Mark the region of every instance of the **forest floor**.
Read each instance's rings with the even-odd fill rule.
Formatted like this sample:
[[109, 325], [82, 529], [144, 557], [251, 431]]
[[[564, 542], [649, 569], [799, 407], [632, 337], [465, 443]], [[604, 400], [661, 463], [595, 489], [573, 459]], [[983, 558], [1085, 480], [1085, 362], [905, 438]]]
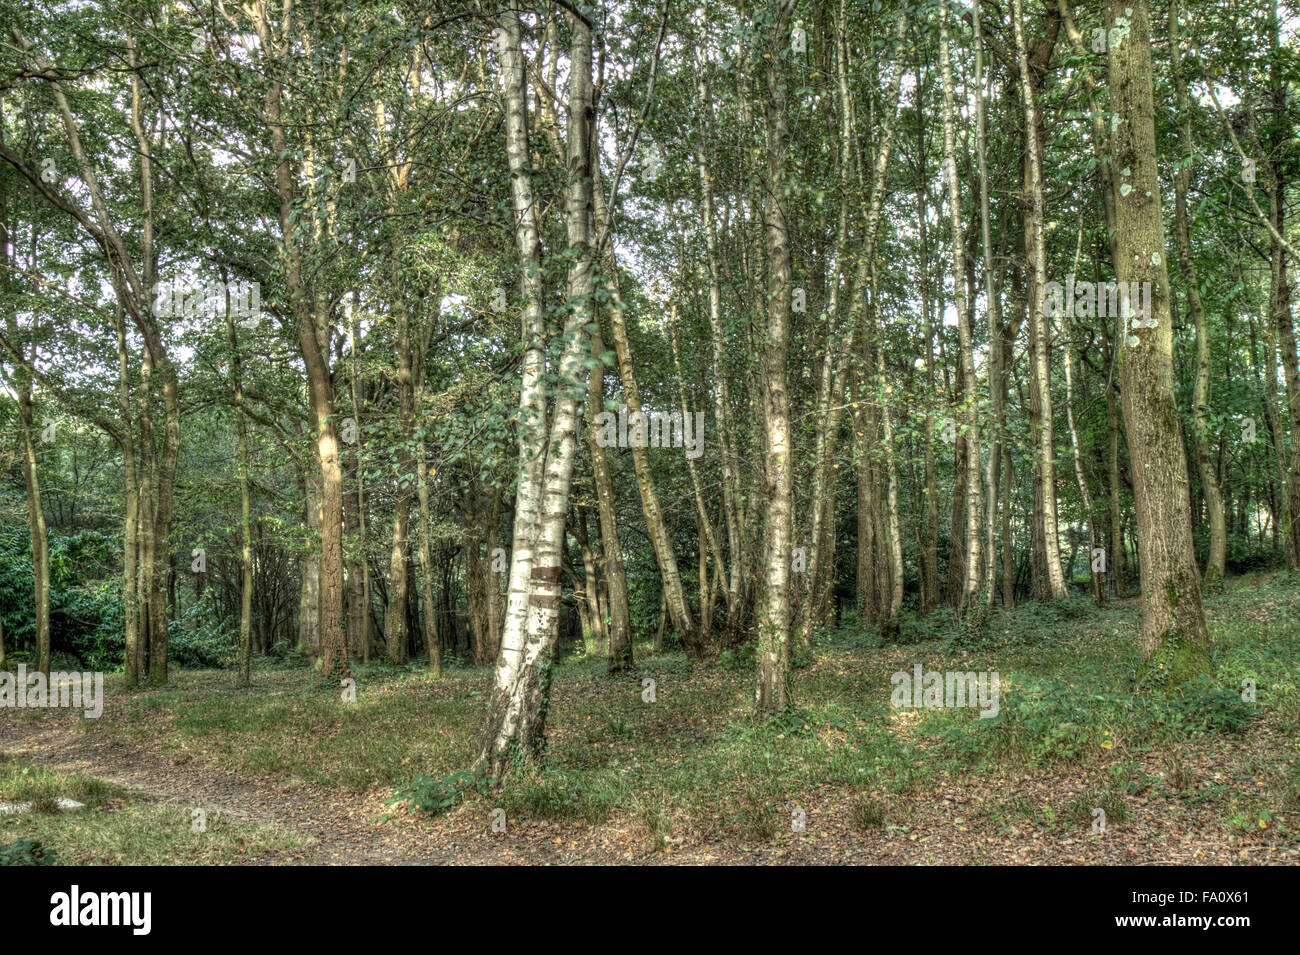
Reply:
[[[263, 667], [245, 689], [222, 671], [175, 671], [168, 687], [128, 694], [109, 676], [100, 720], [61, 710], [0, 710], [0, 803], [36, 796], [37, 812], [0, 817], [0, 844], [23, 837], [40, 839], [64, 863], [555, 864], [1300, 864], [1300, 585], [1282, 574], [1239, 577], [1207, 599], [1218, 679], [1171, 696], [1132, 692], [1138, 603], [1029, 605], [992, 617], [979, 639], [954, 630], [945, 612], [905, 621], [901, 644], [886, 645], [850, 625], [821, 634], [795, 673], [796, 711], [760, 727], [748, 720], [754, 668], [742, 654], [694, 668], [679, 653], [643, 658], [634, 674], [608, 678], [598, 655], [567, 652], [555, 669], [546, 764], [485, 795], [473, 791], [438, 816], [390, 804], [395, 792], [423, 774], [425, 795], [473, 760], [490, 682], [488, 670], [453, 667], [438, 681], [419, 668], [358, 667], [355, 703], [305, 669]], [[897, 709], [890, 706], [891, 674], [925, 670], [997, 671], [1000, 683], [999, 714], [983, 720], [971, 709]], [[63, 795], [88, 803], [80, 813], [52, 810], [52, 798]], [[1242, 680], [1254, 680], [1257, 702], [1242, 702]], [[193, 832], [196, 808], [205, 812], [206, 832]], [[642, 698], [646, 677], [655, 680], [654, 702]]]

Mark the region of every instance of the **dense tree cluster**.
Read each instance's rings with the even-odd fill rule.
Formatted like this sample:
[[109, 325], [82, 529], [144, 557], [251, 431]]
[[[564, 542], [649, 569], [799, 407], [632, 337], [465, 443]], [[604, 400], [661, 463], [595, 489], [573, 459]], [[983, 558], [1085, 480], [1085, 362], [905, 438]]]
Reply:
[[124, 669], [128, 686], [166, 682], [169, 663], [233, 666], [246, 682], [254, 655], [302, 651], [326, 677], [346, 677], [351, 661], [458, 660], [494, 669], [481, 758], [497, 774], [541, 747], [551, 664], [561, 640], [585, 639], [626, 672], [639, 642], [674, 640], [700, 664], [753, 644], [757, 716], [791, 706], [791, 666], [844, 613], [891, 640], [908, 614], [951, 613], [974, 635], [996, 603], [1141, 595], [1143, 683], [1176, 684], [1211, 667], [1201, 593], [1235, 569], [1300, 560], [1300, 374], [1291, 298], [1297, 159], [1293, 12], [1287, 4], [1108, 1], [1100, 11], [1064, 0], [817, 0], [462, 2], [135, 0], [97, 4], [0, 0], [0, 515], [0, 655], [22, 653], [47, 672], [57, 652]]

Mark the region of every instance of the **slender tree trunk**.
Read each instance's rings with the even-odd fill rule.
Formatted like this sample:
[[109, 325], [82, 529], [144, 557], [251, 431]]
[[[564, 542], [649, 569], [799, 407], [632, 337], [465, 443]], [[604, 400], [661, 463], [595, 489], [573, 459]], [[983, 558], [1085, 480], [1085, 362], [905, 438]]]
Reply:
[[608, 646], [603, 617], [600, 611], [600, 586], [597, 569], [597, 557], [591, 547], [587, 525], [586, 510], [576, 506], [573, 516], [574, 535], [582, 555], [584, 572], [581, 588], [575, 577], [574, 586], [585, 644], [603, 646], [608, 652]]
[[[43, 509], [34, 437], [33, 369], [37, 358], [37, 331], [34, 318], [29, 357], [19, 337], [19, 329], [14, 311], [10, 309], [4, 317], [11, 347], [16, 349], [13, 372], [9, 379], [17, 400], [23, 474], [33, 572], [33, 605], [36, 639], [36, 670], [49, 675], [51, 649], [49, 555], [47, 531]], [[9, 225], [8, 194], [5, 180], [0, 180], [0, 288], [8, 293], [10, 286], [10, 246], [12, 238]], [[31, 244], [32, 265], [36, 264], [36, 228], [33, 222]], [[0, 145], [4, 131], [0, 130]]]
[[988, 364], [988, 385], [990, 397], [989, 451], [984, 479], [984, 548], [983, 601], [986, 608], [991, 608], [996, 584], [995, 531], [998, 509], [998, 483], [1001, 464], [1001, 444], [1004, 422], [1005, 387], [1003, 383], [1004, 334], [997, 271], [994, 265], [990, 227], [986, 129], [988, 105], [988, 90], [984, 72], [982, 31], [980, 25], [981, 2], [972, 7], [977, 91], [976, 120], [978, 175], [980, 194], [979, 212], [989, 335]]
[[250, 669], [252, 634], [252, 612], [253, 578], [251, 528], [251, 466], [244, 403], [241, 360], [233, 315], [227, 300], [225, 312], [228, 340], [231, 356], [231, 386], [233, 391], [239, 459], [241, 557], [240, 562], [240, 634], [239, 681], [246, 684], [250, 681]]
[[1033, 357], [1032, 374], [1038, 397], [1035, 427], [1037, 446], [1039, 506], [1036, 532], [1042, 539], [1041, 551], [1045, 574], [1046, 596], [1056, 599], [1069, 598], [1060, 560], [1057, 524], [1055, 450], [1050, 379], [1051, 327], [1044, 310], [1044, 289], [1046, 282], [1045, 220], [1040, 125], [1035, 100], [1035, 92], [1024, 35], [1021, 3], [1016, 0], [1013, 13], [1022, 97], [1024, 102], [1028, 174], [1031, 204], [1030, 213], [1030, 251], [1033, 264], [1033, 277], [1027, 302], [1030, 314]]
[[1272, 455], [1271, 470], [1277, 503], [1274, 533], [1280, 540], [1287, 567], [1293, 569], [1298, 565], [1294, 539], [1290, 532], [1292, 517], [1290, 506], [1289, 475], [1286, 466], [1284, 434], [1277, 392], [1277, 363], [1276, 328], [1271, 312], [1264, 323], [1266, 330], [1265, 357], [1257, 371], [1263, 396], [1264, 413], [1269, 432]]
[[298, 647], [313, 663], [319, 659], [321, 650], [320, 589], [321, 575], [321, 561], [319, 547], [321, 528], [321, 508], [320, 477], [309, 462], [304, 466], [301, 484], [304, 503], [304, 524], [307, 530], [306, 549], [301, 560], [301, 578], [299, 602]]
[[782, 48], [788, 41], [787, 23], [795, 0], [779, 0], [774, 9], [767, 62], [767, 90], [764, 131], [767, 166], [767, 201], [765, 209], [768, 266], [766, 346], [763, 357], [763, 388], [767, 485], [764, 548], [765, 585], [760, 601], [758, 618], [759, 662], [754, 715], [762, 720], [790, 705], [790, 613], [789, 586], [793, 495], [787, 361], [791, 305], [791, 257], [785, 203], [786, 169], [789, 141], [786, 80], [783, 74]]
[[[1088, 529], [1089, 541], [1088, 559], [1091, 587], [1093, 598], [1100, 606], [1104, 601], [1104, 592], [1101, 576], [1094, 563], [1094, 552], [1098, 545], [1093, 508], [1081, 457], [1079, 439], [1073, 409], [1074, 403], [1071, 344], [1067, 341], [1064, 351], [1064, 360], [1066, 383], [1066, 399], [1067, 421], [1070, 434], [1074, 468]], [[1071, 551], [1070, 577], [1073, 577], [1073, 550]]]
[[120, 307], [115, 311], [118, 354], [118, 407], [123, 438], [121, 445], [124, 467], [124, 491], [123, 590], [125, 652], [124, 670], [126, 687], [132, 690], [139, 685], [144, 666], [144, 643], [141, 638], [138, 592], [138, 563], [140, 498], [136, 469], [129, 384], [129, 362], [126, 339], [125, 318]]
[[18, 390], [19, 424], [22, 437], [22, 467], [26, 493], [29, 533], [31, 542], [33, 577], [33, 604], [36, 627], [36, 646], [35, 669], [49, 676], [51, 658], [49, 546], [38, 472], [31, 379], [24, 370], [17, 370], [15, 377], [19, 379]]
[[[585, 439], [592, 466], [596, 494], [603, 576], [608, 594], [609, 621], [605, 621], [600, 609], [597, 588], [589, 587], [589, 599], [595, 598], [590, 607], [602, 636], [607, 636], [608, 664], [611, 674], [628, 670], [634, 665], [627, 582], [617, 524], [615, 491], [606, 451], [596, 440], [595, 415], [604, 408], [604, 363], [596, 363], [591, 367], [588, 380]], [[593, 356], [601, 356], [605, 351], [598, 326], [593, 334], [592, 349]]]
[[742, 539], [738, 507], [741, 491], [731, 418], [731, 399], [728, 381], [730, 377], [724, 362], [726, 339], [722, 322], [722, 294], [714, 202], [713, 179], [708, 120], [712, 115], [712, 102], [706, 72], [702, 70], [700, 84], [701, 109], [699, 113], [699, 133], [700, 145], [698, 161], [701, 184], [701, 223], [705, 238], [709, 278], [709, 319], [712, 372], [716, 387], [712, 388], [715, 429], [721, 445], [722, 490], [728, 549], [730, 561], [725, 592], [729, 626], [735, 627], [739, 606], [742, 565]]
[[1001, 535], [1003, 544], [1002, 567], [1002, 593], [1003, 609], [1008, 610], [1014, 609], [1015, 604], [1016, 567], [1015, 558], [1015, 549], [1011, 525], [1011, 509], [1012, 453], [1010, 441], [1002, 444], [1004, 478], [1002, 482]]
[[407, 662], [407, 645], [409, 638], [405, 609], [408, 597], [407, 568], [409, 548], [408, 534], [411, 501], [410, 482], [417, 478], [410, 448], [414, 440], [412, 345], [409, 313], [404, 302], [399, 301], [395, 306], [397, 325], [398, 377], [397, 385], [400, 422], [400, 446], [395, 456], [398, 467], [397, 496], [394, 511], [389, 580], [389, 610], [385, 618], [385, 637], [388, 662], [397, 666]]
[[970, 304], [965, 292], [966, 265], [961, 203], [955, 159], [955, 120], [954, 87], [950, 58], [946, 0], [940, 9], [940, 58], [943, 88], [944, 176], [947, 189], [952, 249], [952, 275], [958, 323], [961, 375], [964, 407], [965, 481], [965, 550], [963, 562], [963, 580], [958, 608], [962, 614], [980, 605], [982, 510], [979, 427], [979, 406], [974, 366]]
[[[688, 655], [697, 658], [711, 654], [707, 636], [697, 633], [696, 623], [686, 599], [670, 533], [663, 515], [647, 449], [633, 444], [631, 452], [648, 533], [660, 572], [673, 626], [678, 630]], [[610, 331], [615, 347], [629, 420], [643, 412], [621, 297], [618, 290], [617, 267], [611, 247], [607, 247], [603, 263], [605, 289], [609, 293], [606, 306], [610, 321]], [[609, 214], [597, 173], [593, 197], [599, 231], [604, 232], [608, 228]]]
[[[920, 281], [923, 330], [925, 341], [925, 361], [926, 395], [923, 442], [924, 492], [921, 553], [922, 586], [921, 613], [927, 613], [939, 605], [941, 598], [938, 565], [939, 519], [935, 443], [935, 423], [933, 408], [936, 397], [934, 304], [930, 290], [929, 246], [927, 220], [928, 185], [924, 160], [924, 137], [919, 145], [921, 171], [917, 190], [919, 213], [918, 226], [921, 269]], [[919, 74], [918, 76], [918, 118], [921, 110]], [[923, 132], [923, 122], [918, 122], [918, 136]]]
[[350, 309], [347, 313], [347, 335], [349, 346], [349, 386], [352, 416], [356, 437], [349, 455], [348, 478], [345, 505], [345, 531], [349, 539], [347, 565], [348, 642], [353, 659], [368, 661], [371, 638], [370, 627], [370, 586], [366, 542], [365, 490], [362, 463], [365, 430], [362, 423], [356, 313], [359, 307], [359, 296], [354, 290]]
[[[320, 671], [325, 676], [346, 677], [349, 672], [343, 605], [343, 493], [329, 344], [330, 330], [325, 311], [304, 283], [300, 234], [305, 228], [293, 206], [297, 198], [293, 168], [293, 152], [289, 147], [282, 115], [283, 89], [279, 78], [268, 82], [261, 112], [269, 132], [271, 153], [275, 161], [275, 189], [285, 285], [292, 320], [296, 323], [299, 348], [306, 369], [320, 492], [320, 583], [317, 607], [321, 648]], [[271, 25], [263, 9], [254, 14], [254, 25], [267, 56], [288, 55], [287, 36], [272, 42]], [[287, 12], [283, 26], [287, 34], [291, 26]]]
[[1226, 530], [1224, 506], [1216, 468], [1211, 457], [1209, 423], [1209, 387], [1211, 358], [1206, 319], [1190, 237], [1187, 196], [1194, 153], [1189, 99], [1182, 76], [1178, 1], [1172, 0], [1169, 15], [1170, 52], [1174, 87], [1179, 112], [1184, 161], [1175, 169], [1175, 230], [1180, 268], [1184, 281], [1188, 306], [1194, 320], [1197, 348], [1197, 361], [1193, 403], [1194, 435], [1198, 470], [1205, 499], [1210, 533], [1210, 549], [1204, 576], [1205, 586], [1212, 586], [1224, 578], [1226, 559]]

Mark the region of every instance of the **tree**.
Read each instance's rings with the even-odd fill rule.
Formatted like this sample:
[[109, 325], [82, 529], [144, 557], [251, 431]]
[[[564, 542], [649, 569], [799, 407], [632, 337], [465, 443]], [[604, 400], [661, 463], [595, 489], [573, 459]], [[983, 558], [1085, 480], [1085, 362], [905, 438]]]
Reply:
[[[1120, 299], [1127, 326], [1120, 359], [1123, 407], [1134, 484], [1143, 602], [1140, 648], [1146, 680], [1172, 687], [1211, 670], [1209, 637], [1201, 601], [1201, 582], [1193, 548], [1187, 468], [1173, 385], [1170, 287], [1164, 258], [1165, 238], [1156, 160], [1149, 12], [1147, 0], [1109, 0], [1107, 5], [1109, 85], [1114, 116], [1110, 145], [1116, 195], [1116, 241], [1118, 281], [1131, 291]], [[1150, 289], [1150, 314], [1139, 316], [1138, 293], [1144, 302]]]

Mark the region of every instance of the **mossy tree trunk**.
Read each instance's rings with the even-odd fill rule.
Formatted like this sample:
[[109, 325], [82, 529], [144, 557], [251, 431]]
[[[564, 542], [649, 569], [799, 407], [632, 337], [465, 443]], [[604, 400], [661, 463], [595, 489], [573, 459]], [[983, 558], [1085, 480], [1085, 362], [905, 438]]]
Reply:
[[1121, 351], [1121, 395], [1133, 477], [1143, 607], [1140, 645], [1144, 684], [1170, 687], [1211, 671], [1208, 633], [1201, 600], [1201, 580], [1194, 553], [1186, 460], [1173, 385], [1170, 291], [1164, 254], [1165, 238], [1156, 160], [1148, 2], [1144, 0], [1110, 0], [1107, 7], [1109, 74], [1113, 118], [1111, 137], [1112, 166], [1116, 196], [1117, 279], [1130, 289], [1151, 286], [1147, 315], [1136, 315], [1134, 305], [1121, 295], [1121, 311], [1127, 318], [1118, 347]]

